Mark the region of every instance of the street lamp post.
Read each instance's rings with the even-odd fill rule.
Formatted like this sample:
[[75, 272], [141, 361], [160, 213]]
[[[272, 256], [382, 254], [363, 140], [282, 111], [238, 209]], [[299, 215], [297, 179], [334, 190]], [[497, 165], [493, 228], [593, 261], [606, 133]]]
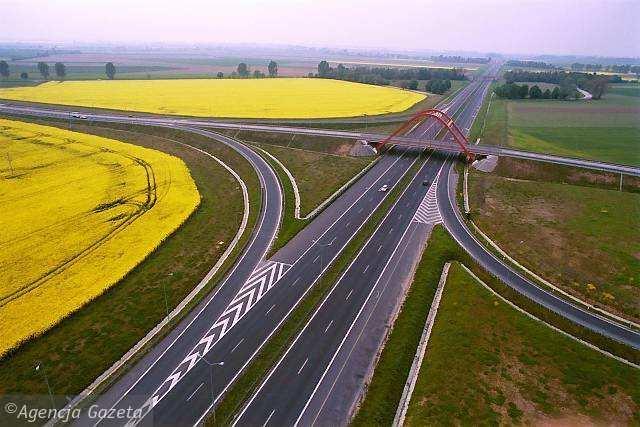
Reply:
[[40, 363], [42, 362], [37, 362], [36, 366], [35, 367], [35, 371], [38, 372], [42, 366], [42, 370], [44, 378], [48, 391], [49, 396], [51, 401], [52, 409], [55, 409], [55, 403], [53, 397], [51, 388], [44, 367], [45, 366]]
[[210, 370], [211, 395], [211, 403], [213, 411], [213, 424], [215, 425], [216, 424], [215, 419], [215, 392], [213, 380], [213, 367], [216, 366], [221, 366], [225, 365], [223, 361], [219, 362], [210, 362], [206, 360], [203, 356], [199, 356], [199, 360], [201, 360], [207, 364], [209, 366]]

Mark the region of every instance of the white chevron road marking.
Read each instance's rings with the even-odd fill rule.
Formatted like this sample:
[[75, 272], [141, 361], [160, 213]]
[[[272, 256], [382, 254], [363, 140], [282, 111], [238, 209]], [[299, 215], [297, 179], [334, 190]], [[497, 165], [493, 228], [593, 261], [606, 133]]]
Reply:
[[432, 184], [417, 210], [414, 216], [413, 221], [426, 224], [438, 224], [443, 222], [440, 214], [436, 196], [437, 186], [437, 177]]
[[276, 262], [268, 261], [255, 269], [251, 275], [222, 314], [189, 354], [176, 368], [149, 399], [140, 407], [141, 417], [130, 420], [127, 426], [134, 426], [163, 399], [196, 364], [200, 358], [205, 356], [218, 341], [276, 284], [292, 265]]

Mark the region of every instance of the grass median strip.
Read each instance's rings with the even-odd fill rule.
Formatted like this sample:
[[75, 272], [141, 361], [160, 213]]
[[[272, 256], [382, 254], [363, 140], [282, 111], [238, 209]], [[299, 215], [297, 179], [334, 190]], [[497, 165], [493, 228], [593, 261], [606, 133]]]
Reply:
[[294, 338], [308, 320], [317, 307], [371, 235], [382, 221], [387, 212], [399, 197], [403, 190], [409, 183], [424, 161], [420, 160], [413, 165], [363, 227], [347, 245], [339, 256], [325, 273], [310, 290], [277, 332], [270, 339], [227, 393], [216, 409], [216, 422], [211, 418], [207, 420], [207, 425], [229, 425], [246, 400], [251, 396], [272, 367], [284, 353]]
[[[114, 287], [40, 337], [20, 347], [0, 361], [0, 394], [47, 394], [47, 389], [41, 378], [33, 369], [34, 362], [39, 360], [45, 366], [54, 393], [71, 395], [79, 393], [123, 355], [166, 315], [165, 296], [170, 310], [178, 304], [205, 275], [224, 251], [237, 231], [243, 212], [242, 194], [236, 180], [213, 159], [196, 151], [176, 144], [167, 138], [171, 138], [197, 146], [221, 158], [242, 176], [248, 187], [251, 206], [249, 225], [237, 247], [201, 294], [205, 294], [218, 283], [247, 242], [259, 211], [260, 200], [258, 179], [249, 163], [228, 147], [191, 134], [157, 128], [140, 128], [117, 125], [104, 126], [88, 125], [74, 125], [74, 130], [116, 139], [169, 153], [180, 158], [186, 163], [202, 197], [201, 205], [180, 228]], [[65, 122], [47, 120], [46, 125], [65, 127]]]

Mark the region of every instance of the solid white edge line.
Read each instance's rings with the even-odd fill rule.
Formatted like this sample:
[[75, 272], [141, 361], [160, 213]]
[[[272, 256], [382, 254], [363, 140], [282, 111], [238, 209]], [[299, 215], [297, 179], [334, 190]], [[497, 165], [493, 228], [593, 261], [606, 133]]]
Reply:
[[[332, 365], [334, 361], [359, 318], [373, 293], [376, 289], [384, 274], [380, 274], [374, 284], [347, 331], [320, 378], [316, 383], [315, 387], [296, 420], [293, 426], [297, 426], [300, 420], [304, 414], [307, 408]], [[384, 272], [393, 259], [398, 249], [401, 245], [406, 234], [409, 231], [411, 222], [409, 222], [382, 270]], [[382, 224], [395, 208], [398, 202], [415, 182], [419, 180], [419, 174], [416, 174], [399, 197], [398, 201], [392, 206], [387, 214], [380, 224]], [[356, 261], [372, 239], [376, 233], [374, 232], [359, 252], [352, 263]], [[351, 264], [345, 271], [345, 272], [335, 284], [339, 284], [351, 267]], [[323, 306], [326, 300], [325, 299], [310, 321], [311, 321]], [[428, 158], [421, 168], [427, 166]], [[307, 328], [309, 322], [303, 330]], [[294, 342], [292, 346], [296, 343]]]
[[[165, 139], [199, 152], [215, 160], [237, 180], [242, 189], [244, 209], [241, 224], [231, 243], [216, 263], [200, 282], [180, 303], [173, 311], [152, 329], [117, 361], [97, 378], [86, 388], [64, 407], [65, 410], [71, 410], [83, 401], [89, 396], [105, 381], [121, 368], [123, 365], [135, 355], [152, 339], [174, 318], [183, 310], [208, 283], [235, 249], [237, 244], [246, 230], [249, 215], [250, 205], [246, 184], [239, 175], [223, 161], [214, 155], [203, 150], [185, 143], [167, 138], [160, 137], [160, 139]], [[223, 284], [222, 284], [215, 289], [211, 299], [221, 289]], [[55, 423], [46, 423], [51, 426]]]
[[[301, 296], [259, 346], [241, 368], [227, 384], [222, 391], [218, 395], [214, 401], [193, 425], [199, 425], [218, 400], [227, 390], [236, 379], [244, 370], [271, 337], [279, 328], [307, 294], [321, 275], [329, 268], [330, 264], [329, 262], [320, 275], [312, 282]], [[347, 210], [337, 219], [332, 224], [320, 237], [324, 236], [340, 219], [344, 215], [363, 197], [368, 194], [369, 190], [366, 190], [358, 199], [351, 204]], [[352, 239], [366, 221], [380, 205], [384, 201], [384, 197], [376, 206], [376, 208], [372, 211], [340, 250], [341, 251]], [[374, 182], [374, 184], [380, 180], [404, 155], [407, 152], [403, 152]], [[307, 249], [296, 262], [314, 246], [315, 244]], [[407, 172], [415, 162], [415, 159], [407, 169]]]
[[[211, 295], [206, 297], [208, 299], [201, 309], [179, 334], [151, 364], [147, 368], [110, 408], [113, 409], [142, 379], [155, 365], [173, 346], [199, 317], [209, 305], [217, 294], [227, 283], [229, 279], [246, 256], [248, 251], [246, 249], [236, 261], [232, 268], [226, 276], [221, 284], [217, 286]], [[225, 138], [238, 144], [245, 148], [249, 149], [241, 143], [231, 138], [211, 132], [177, 126], [160, 126], [163, 127], [182, 130], [198, 134], [213, 139], [230, 147], [248, 161], [254, 168], [264, 189], [264, 176], [255, 163], [243, 152], [232, 145], [224, 141]], [[259, 222], [253, 230], [257, 230], [261, 228], [265, 218], [268, 197], [261, 196], [265, 199]], [[257, 238], [259, 232], [253, 232], [250, 239], [245, 248], [251, 247]], [[243, 194], [246, 190], [246, 184], [242, 180]], [[207, 152], [198, 148], [194, 147], [195, 150], [200, 151], [206, 154]], [[98, 425], [103, 419], [99, 419], [94, 425], [94, 427]], [[261, 257], [262, 260], [268, 249], [268, 247]], [[267, 162], [264, 161], [270, 171], [271, 169]], [[256, 154], [260, 160], [264, 160]], [[247, 202], [248, 204], [248, 190], [247, 192]], [[248, 221], [248, 210], [246, 215]], [[277, 182], [277, 179], [273, 171], [274, 176]]]
[[[332, 294], [344, 273], [336, 282], [332, 288], [323, 300], [320, 306], [316, 310], [303, 329], [298, 333], [296, 337], [283, 356], [279, 360], [277, 364], [272, 368], [263, 381], [258, 389], [254, 393], [251, 398], [244, 406], [242, 410], [235, 418], [231, 426], [236, 426], [238, 421], [242, 416], [247, 409], [268, 380], [277, 368], [283, 359], [301, 335], [312, 320], [315, 315], [325, 302]], [[321, 275], [307, 288], [307, 289], [301, 297], [277, 326], [274, 330], [275, 332], [280, 325], [288, 316], [295, 308], [298, 304], [306, 295]], [[375, 209], [372, 210], [366, 220], [353, 232], [351, 237], [349, 241], [343, 247], [343, 249], [359, 231], [366, 222], [370, 216], [374, 213], [386, 198], [385, 196], [378, 204]], [[404, 174], [400, 177], [395, 185], [397, 185], [408, 172], [418, 159], [417, 157], [407, 169]], [[349, 265], [345, 273], [351, 265], [355, 262], [356, 256]], [[375, 184], [384, 175], [382, 175], [373, 183]], [[273, 333], [273, 331], [265, 341], [266, 342]], [[367, 192], [363, 193], [363, 195], [367, 194], [368, 190]], [[325, 270], [329, 267], [330, 263], [325, 269]], [[341, 250], [338, 254], [343, 250]], [[324, 269], [322, 273], [324, 273]], [[260, 346], [264, 345], [264, 343]], [[256, 352], [260, 350], [258, 349]], [[197, 421], [200, 422], [201, 420]]]

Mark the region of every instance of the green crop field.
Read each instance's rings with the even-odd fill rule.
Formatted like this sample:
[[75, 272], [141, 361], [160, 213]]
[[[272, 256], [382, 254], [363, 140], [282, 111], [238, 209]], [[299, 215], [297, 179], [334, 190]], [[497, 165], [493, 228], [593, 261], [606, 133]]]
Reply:
[[481, 141], [485, 144], [509, 146], [534, 151], [636, 165], [640, 165], [640, 99], [637, 95], [638, 85], [622, 85], [612, 87], [610, 92], [601, 100], [593, 101], [517, 100], [505, 100], [494, 97], [487, 115], [486, 124]]
[[456, 263], [451, 268], [424, 359], [405, 420], [406, 426], [437, 425], [503, 425], [516, 424], [577, 425], [594, 424], [632, 425], [640, 422], [640, 376], [638, 370], [606, 356], [557, 332], [514, 309], [483, 287]]

